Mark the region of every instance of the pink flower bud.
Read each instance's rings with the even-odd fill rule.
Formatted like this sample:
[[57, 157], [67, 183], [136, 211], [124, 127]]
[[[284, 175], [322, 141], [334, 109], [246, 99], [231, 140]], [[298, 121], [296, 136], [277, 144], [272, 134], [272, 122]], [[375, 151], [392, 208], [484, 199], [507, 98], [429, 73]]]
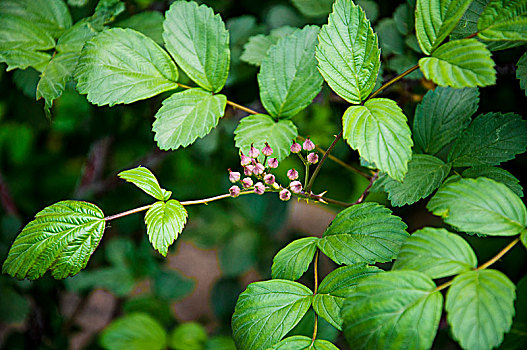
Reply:
[[253, 174], [256, 175], [260, 175], [264, 173], [265, 168], [261, 163], [258, 163], [254, 166], [253, 170]]
[[235, 197], [239, 196], [240, 192], [240, 188], [239, 187], [234, 185], [235, 186], [230, 187], [229, 190], [230, 195], [235, 198]]
[[262, 150], [262, 154], [264, 154], [266, 156], [271, 156], [273, 154], [273, 150], [266, 141], [265, 146]]
[[256, 158], [258, 157], [260, 152], [258, 152], [260, 151], [256, 148], [251, 144], [251, 147], [249, 151], [248, 156], [251, 158]]
[[273, 185], [275, 182], [275, 176], [272, 174], [266, 174], [264, 177], [264, 182], [269, 185]]
[[260, 182], [257, 182], [254, 186], [254, 192], [259, 195], [260, 195], [264, 194], [265, 190], [265, 186]]
[[300, 193], [302, 190], [302, 185], [300, 181], [292, 181], [289, 186], [294, 193]]
[[278, 160], [275, 158], [270, 158], [268, 161], [268, 166], [271, 168], [277, 168], [278, 166]]
[[311, 150], [315, 149], [315, 145], [308, 137], [303, 144], [303, 149], [307, 151], [313, 151]]
[[291, 180], [295, 180], [297, 179], [299, 174], [298, 173], [295, 169], [289, 169], [287, 173], [287, 177]]
[[285, 189], [284, 189], [279, 192], [279, 198], [283, 201], [287, 201], [291, 198], [291, 194], [289, 190]]
[[248, 188], [252, 186], [253, 186], [253, 180], [249, 177], [247, 177], [242, 180], [243, 187]]
[[318, 162], [319, 158], [317, 154], [313, 152], [307, 155], [307, 161], [311, 164], [316, 164]]
[[240, 178], [241, 174], [238, 172], [234, 172], [230, 170], [232, 169], [228, 169], [229, 171], [229, 178], [230, 182], [235, 183], [240, 180]]
[[240, 164], [243, 166], [245, 166], [251, 164], [252, 159], [251, 158], [246, 156], [242, 153], [241, 154], [241, 160]]
[[250, 165], [245, 166], [244, 169], [244, 173], [247, 177], [248, 176], [252, 175], [254, 168], [254, 166], [249, 164]]
[[290, 149], [292, 153], [299, 153], [302, 149], [301, 145], [294, 140], [293, 139], [293, 143], [290, 148]]

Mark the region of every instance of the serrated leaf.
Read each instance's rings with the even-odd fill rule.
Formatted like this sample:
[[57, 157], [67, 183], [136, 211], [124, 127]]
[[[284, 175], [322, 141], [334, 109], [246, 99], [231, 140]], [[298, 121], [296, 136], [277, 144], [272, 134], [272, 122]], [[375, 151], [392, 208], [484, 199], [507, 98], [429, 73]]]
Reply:
[[311, 306], [313, 294], [311, 290], [302, 284], [285, 280], [270, 280], [250, 284], [244, 292], [239, 296], [232, 319], [233, 335], [237, 348], [249, 350], [256, 349], [266, 349], [281, 340], [302, 318]]
[[420, 46], [423, 52], [428, 55], [432, 53], [447, 37], [457, 24], [473, 0], [417, 0], [415, 15], [415, 21], [416, 35]]
[[167, 340], [167, 334], [161, 325], [150, 316], [144, 313], [134, 313], [120, 318], [114, 321], [104, 329], [100, 336], [99, 343], [104, 349], [113, 350], [119, 350], [123, 349], [138, 350], [148, 349], [155, 350], [161, 350], [166, 348]]
[[358, 283], [368, 276], [383, 271], [376, 267], [363, 264], [354, 264], [337, 268], [325, 277], [321, 283], [313, 300], [313, 307], [316, 313], [322, 317], [337, 329], [342, 330], [342, 326], [343, 320], [341, 316], [341, 310], [345, 300], [349, 296], [353, 293]]
[[470, 168], [466, 169], [461, 175], [466, 178], [473, 178], [484, 177], [500, 182], [504, 184], [508, 187], [519, 197], [523, 197], [523, 189], [519, 182], [517, 178], [508, 171], [501, 168], [489, 166], [477, 166]]
[[187, 221], [187, 210], [176, 200], [170, 200], [166, 202], [160, 201], [153, 204], [148, 210], [145, 215], [145, 222], [147, 229], [147, 233], [154, 249], [158, 250], [160, 254], [166, 257], [168, 251], [168, 247], [174, 242], [182, 231]]
[[292, 242], [278, 252], [273, 259], [272, 272], [272, 279], [279, 279], [296, 280], [300, 278], [307, 270], [312, 261], [317, 248], [317, 242], [319, 238], [315, 237], [305, 237]]
[[366, 18], [364, 11], [350, 0], [337, 0], [333, 6], [333, 12], [329, 15], [328, 24], [323, 26], [318, 36], [319, 42], [316, 49], [316, 57], [318, 61], [320, 72], [333, 91], [350, 103], [358, 104], [365, 100], [374, 88], [380, 65], [380, 53], [377, 36], [372, 29], [370, 23]]
[[442, 160], [433, 156], [422, 154], [414, 154], [408, 165], [408, 171], [402, 183], [389, 178], [384, 183], [384, 190], [388, 192], [388, 196], [393, 206], [402, 206], [408, 204], [412, 204], [423, 198], [428, 197], [434, 190], [438, 188], [449, 173], [451, 166], [449, 163], [445, 164]]
[[434, 90], [428, 91], [421, 102], [416, 109], [413, 125], [413, 134], [416, 148], [419, 152], [435, 155], [451, 142], [456, 139], [469, 124], [471, 116], [477, 111], [479, 103], [479, 91], [475, 88], [454, 89], [449, 87], [438, 87]]
[[520, 58], [517, 63], [516, 66], [516, 77], [519, 81], [520, 87], [521, 88], [525, 91], [525, 95], [527, 96], [527, 50]]
[[155, 11], [147, 11], [138, 13], [130, 17], [115, 24], [115, 26], [123, 28], [130, 28], [139, 32], [140, 32], [154, 40], [158, 45], [164, 45], [163, 36], [163, 23], [165, 19], [163, 15], [159, 12]]
[[300, 30], [296, 31], [292, 34], [278, 41], [276, 45], [271, 47], [262, 62], [260, 71], [258, 75], [258, 82], [260, 90], [260, 97], [263, 105], [270, 115], [276, 118], [288, 118], [295, 115], [308, 106], [321, 90], [323, 81], [322, 77], [317, 69], [317, 63], [314, 54], [319, 28], [315, 26], [307, 26]]
[[258, 114], [248, 116], [242, 119], [234, 132], [236, 145], [240, 150], [246, 154], [248, 153], [252, 144], [259, 149], [263, 148], [266, 142], [271, 146], [274, 152], [272, 156], [281, 161], [289, 155], [292, 141], [299, 135], [296, 126], [290, 120], [281, 120], [277, 122], [267, 115]]
[[482, 12], [477, 24], [478, 32], [478, 37], [484, 40], [495, 41], [527, 41], [527, 1], [523, 0], [491, 0]]
[[462, 40], [452, 40], [442, 45], [433, 52], [431, 57], [427, 57], [419, 59], [419, 65], [421, 70], [426, 78], [433, 81], [440, 86], [450, 86], [456, 88], [494, 85], [496, 81], [496, 73], [490, 51], [486, 48], [484, 44], [474, 39], [464, 39]]
[[408, 236], [406, 224], [398, 217], [393, 215], [390, 210], [376, 203], [362, 203], [343, 210], [336, 217], [318, 242], [319, 249], [337, 264], [388, 262], [396, 257], [403, 242]]
[[470, 246], [463, 238], [444, 229], [426, 227], [415, 232], [406, 240], [402, 246], [392, 269], [395, 270], [412, 270], [421, 272], [427, 275], [432, 279], [436, 279], [459, 274], [477, 267], [477, 259], [473, 250]]
[[76, 274], [85, 267], [91, 255], [99, 244], [105, 225], [104, 214], [98, 207], [90, 203], [79, 201], [66, 200], [54, 204], [45, 208], [35, 215], [35, 219], [27, 224], [15, 240], [3, 265], [3, 272], [19, 279], [36, 279], [42, 276], [47, 270], [51, 270], [53, 277], [57, 279], [62, 279]]
[[454, 30], [451, 32], [450, 39], [462, 39], [474, 34], [478, 31], [477, 27], [477, 23], [481, 13], [487, 5], [490, 0], [473, 0], [470, 5], [461, 18], [458, 23]]
[[512, 236], [521, 232], [527, 224], [527, 211], [520, 198], [516, 195], [505, 185], [490, 179], [480, 177], [476, 179], [462, 179], [456, 182], [451, 182], [441, 187], [428, 203], [427, 208], [436, 215], [442, 216], [445, 222], [464, 232], [477, 233], [494, 236]]
[[135, 185], [151, 196], [161, 201], [166, 201], [171, 197], [172, 192], [161, 188], [157, 179], [153, 173], [147, 168], [140, 166], [139, 167], [123, 171], [118, 174], [118, 176], [126, 181], [131, 183]]
[[450, 150], [448, 157], [448, 161], [453, 163], [453, 167], [463, 167], [485, 165], [497, 165], [501, 163], [512, 159], [518, 154], [525, 152], [527, 145], [527, 121], [522, 120], [521, 116], [511, 113], [502, 114], [500, 113], [489, 113], [476, 117], [469, 126], [456, 141]]
[[352, 349], [427, 349], [431, 348], [440, 320], [443, 300], [441, 293], [435, 290], [436, 286], [428, 276], [416, 271], [391, 271], [370, 276], [360, 282], [351, 295], [347, 298], [342, 311], [342, 316], [344, 320], [344, 333], [349, 344]]
[[298, 335], [286, 338], [268, 349], [266, 350], [297, 350], [301, 349], [308, 350], [339, 350], [336, 346], [327, 340], [317, 339], [313, 342], [311, 338], [304, 336]]
[[448, 322], [451, 326], [452, 334], [464, 349], [491, 349], [498, 345], [502, 342], [504, 333], [510, 329], [514, 312], [515, 286], [504, 274], [496, 270], [477, 270], [463, 273], [455, 278], [447, 293], [445, 305]]
[[358, 149], [360, 156], [370, 163], [374, 163], [378, 169], [389, 174], [393, 179], [402, 180], [408, 169], [407, 164], [411, 157], [412, 140], [406, 117], [394, 101], [382, 98], [370, 99], [361, 106], [352, 106], [347, 109], [342, 118], [344, 138], [353, 149]]
[[155, 115], [156, 120], [153, 124], [153, 131], [159, 148], [165, 150], [176, 149], [181, 146], [185, 147], [193, 143], [197, 139], [206, 135], [218, 124], [219, 120], [224, 114], [227, 101], [226, 96], [221, 94], [213, 94], [199, 88], [194, 88], [181, 92], [175, 93], [163, 101], [163, 105]]
[[260, 66], [263, 60], [267, 55], [270, 48], [282, 38], [288, 36], [299, 29], [288, 26], [282, 26], [284, 27], [275, 28], [267, 35], [260, 34], [250, 37], [245, 45], [244, 44], [243, 52], [240, 58], [243, 61], [253, 65]]
[[319, 17], [326, 16], [330, 13], [332, 5], [335, 0], [292, 0], [293, 5], [304, 15], [308, 17]]
[[89, 101], [100, 106], [105, 105], [111, 106], [122, 103], [127, 104], [154, 96], [162, 92], [177, 88], [178, 73], [177, 68], [167, 53], [152, 40], [141, 33], [130, 29], [113, 28], [102, 32], [86, 43], [76, 69], [75, 76], [78, 83], [77, 90], [82, 94], [86, 94]]
[[51, 59], [51, 55], [45, 52], [21, 49], [11, 50], [9, 49], [5, 51], [0, 51], [0, 62], [4, 62], [8, 65], [6, 71], [10, 71], [16, 69], [20, 69], [24, 70], [30, 67], [38, 71], [43, 71], [46, 66]]
[[175, 1], [166, 13], [166, 19], [163, 25], [164, 29], [163, 36], [167, 49], [181, 69], [197, 84], [207, 91], [219, 92], [225, 84], [228, 74], [230, 61], [229, 34], [219, 14], [214, 15], [213, 10], [205, 5], [198, 6], [195, 1]]

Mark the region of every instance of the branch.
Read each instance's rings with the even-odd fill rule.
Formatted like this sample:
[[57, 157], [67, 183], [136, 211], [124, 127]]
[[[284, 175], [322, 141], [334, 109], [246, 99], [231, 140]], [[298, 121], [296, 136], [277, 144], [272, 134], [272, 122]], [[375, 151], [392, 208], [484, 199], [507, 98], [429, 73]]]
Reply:
[[342, 130], [335, 138], [333, 142], [323, 155], [322, 159], [320, 161], [314, 171], [309, 181], [306, 186], [305, 191], [308, 192], [310, 191], [319, 172], [323, 164], [336, 144], [340, 139], [342, 136]]
[[408, 75], [419, 68], [418, 64], [415, 65], [404, 72], [396, 76], [385, 83], [375, 91], [369, 96], [366, 99], [363, 103], [369, 100], [377, 95], [385, 89], [391, 85], [404, 77]]
[[370, 182], [364, 191], [361, 195], [357, 200], [357, 201], [352, 204], [354, 205], [359, 204], [363, 202], [369, 193], [370, 190], [374, 182], [378, 177], [379, 172], [377, 171], [370, 180]]

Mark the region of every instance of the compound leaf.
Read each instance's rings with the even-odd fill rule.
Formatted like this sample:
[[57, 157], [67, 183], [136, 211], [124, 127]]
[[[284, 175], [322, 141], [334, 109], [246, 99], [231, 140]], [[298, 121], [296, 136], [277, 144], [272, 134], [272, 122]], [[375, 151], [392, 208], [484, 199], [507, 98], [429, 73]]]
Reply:
[[477, 24], [478, 32], [478, 37], [484, 40], [493, 41], [527, 41], [527, 0], [491, 0], [482, 12]]
[[477, 166], [466, 169], [461, 173], [462, 177], [468, 178], [472, 178], [485, 177], [496, 181], [504, 184], [508, 187], [519, 197], [523, 197], [523, 189], [516, 177], [506, 170], [498, 167], [486, 166]]
[[138, 350], [142, 349], [161, 350], [166, 348], [167, 340], [167, 336], [166, 332], [160, 324], [150, 316], [144, 313], [132, 313], [116, 320], [106, 327], [101, 334], [99, 342], [102, 347], [109, 350], [116, 350], [123, 349]]
[[155, 249], [159, 251], [163, 256], [167, 256], [168, 248], [175, 240], [183, 229], [187, 219], [187, 210], [176, 200], [169, 200], [168, 202], [160, 201], [153, 204], [148, 210], [145, 215], [145, 223], [147, 227], [147, 232], [150, 241]]
[[161, 201], [165, 201], [169, 199], [172, 193], [171, 191], [168, 191], [161, 188], [157, 179], [153, 173], [147, 168], [140, 166], [136, 168], [123, 171], [118, 174], [119, 177], [127, 181], [132, 183], [138, 187], [151, 196]]
[[297, 335], [286, 338], [280, 342], [266, 350], [296, 350], [300, 349], [317, 350], [339, 350], [336, 346], [327, 340], [317, 339], [313, 342], [311, 338], [305, 336]]
[[263, 60], [267, 55], [269, 49], [280, 40], [299, 29], [288, 26], [282, 26], [284, 27], [275, 28], [267, 35], [260, 34], [250, 37], [245, 45], [244, 44], [243, 52], [240, 58], [243, 61], [253, 65], [260, 66]]
[[279, 279], [296, 280], [300, 278], [307, 270], [312, 261], [317, 248], [317, 242], [319, 238], [315, 237], [305, 237], [292, 242], [278, 252], [273, 260], [272, 271], [272, 279]]

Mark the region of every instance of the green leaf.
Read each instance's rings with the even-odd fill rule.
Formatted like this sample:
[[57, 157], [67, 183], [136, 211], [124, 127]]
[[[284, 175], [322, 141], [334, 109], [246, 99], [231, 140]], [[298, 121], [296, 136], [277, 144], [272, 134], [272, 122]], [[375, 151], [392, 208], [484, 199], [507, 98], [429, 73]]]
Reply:
[[317, 248], [317, 241], [320, 239], [316, 237], [307, 237], [299, 239], [292, 242], [278, 252], [273, 260], [272, 271], [272, 279], [279, 279], [296, 280], [300, 278], [307, 270], [312, 261]]
[[516, 77], [519, 81], [520, 87], [521, 88], [525, 91], [525, 95], [527, 96], [527, 50], [520, 58], [517, 63], [516, 73]]
[[171, 301], [177, 301], [191, 294], [196, 289], [196, 281], [189, 277], [187, 277], [177, 270], [166, 269], [164, 270], [159, 270], [153, 277], [153, 288], [151, 289], [154, 294], [164, 300]]
[[86, 266], [87, 262], [99, 243], [105, 226], [104, 214], [98, 207], [90, 203], [79, 201], [66, 200], [53, 204], [37, 213], [34, 220], [27, 224], [15, 240], [3, 265], [3, 272], [19, 279], [36, 279], [42, 276], [47, 270], [51, 270], [54, 278], [59, 279], [74, 275]]
[[415, 21], [416, 35], [420, 46], [423, 52], [428, 55], [432, 53], [447, 37], [457, 24], [473, 0], [417, 0], [415, 15]]
[[477, 23], [480, 16], [483, 10], [487, 5], [490, 0], [473, 0], [468, 8], [461, 18], [454, 30], [451, 32], [450, 39], [462, 39], [474, 34], [478, 31], [477, 27]]
[[130, 28], [139, 32], [140, 32], [154, 40], [158, 45], [164, 45], [163, 36], [163, 23], [165, 19], [163, 15], [159, 12], [155, 11], [145, 11], [132, 16], [115, 24], [115, 26], [123, 28]]
[[158, 250], [160, 254], [166, 257], [168, 250], [168, 248], [175, 240], [182, 231], [187, 220], [187, 211], [177, 200], [170, 200], [167, 202], [159, 201], [153, 204], [148, 210], [145, 215], [145, 223], [147, 227], [147, 233], [154, 249]]
[[477, 166], [470, 168], [466, 169], [461, 175], [466, 178], [473, 178], [484, 177], [500, 182], [504, 184], [515, 193], [518, 197], [523, 197], [523, 189], [519, 182], [517, 178], [508, 171], [501, 168], [489, 166]]
[[166, 348], [167, 340], [167, 334], [160, 324], [147, 314], [141, 313], [134, 313], [118, 319], [104, 329], [101, 334], [99, 342], [102, 347], [109, 350], [119, 350], [123, 349], [136, 350], [150, 349], [151, 350], [161, 350]]
[[398, 217], [393, 215], [390, 210], [376, 203], [362, 203], [343, 210], [336, 217], [318, 242], [319, 249], [337, 264], [369, 263], [390, 261], [396, 257], [403, 242], [408, 236], [406, 224]]
[[477, 267], [477, 259], [473, 250], [470, 246], [463, 238], [444, 229], [426, 227], [413, 233], [403, 244], [392, 269], [395, 270], [412, 270], [421, 272], [427, 275], [432, 279], [436, 279], [459, 274]]
[[323, 279], [313, 300], [313, 307], [316, 313], [322, 317], [337, 329], [342, 330], [342, 326], [343, 320], [341, 316], [341, 312], [345, 299], [353, 293], [358, 283], [368, 276], [383, 271], [376, 267], [363, 264], [355, 264], [353, 265], [345, 266], [335, 269]]
[[31, 311], [31, 306], [29, 300], [25, 296], [21, 295], [8, 285], [0, 285], [0, 294], [3, 296], [0, 299], [0, 321], [5, 324], [23, 324]]
[[139, 167], [123, 171], [118, 174], [120, 178], [135, 185], [151, 196], [161, 201], [167, 201], [173, 193], [161, 188], [157, 179], [153, 173], [147, 168], [140, 166]]
[[300, 30], [296, 31], [292, 34], [278, 41], [278, 43], [269, 49], [267, 56], [263, 59], [258, 77], [261, 102], [272, 117], [279, 118], [288, 118], [295, 115], [308, 106], [321, 90], [323, 81], [322, 77], [317, 69], [317, 63], [314, 54], [319, 28], [315, 26], [307, 26]]
[[282, 38], [288, 36], [299, 29], [288, 26], [284, 26], [272, 30], [268, 35], [260, 34], [250, 37], [246, 44], [244, 45], [243, 52], [240, 58], [243, 61], [253, 65], [260, 66], [263, 60], [267, 55], [270, 48]]
[[229, 34], [219, 14], [214, 15], [213, 10], [205, 5], [198, 6], [195, 1], [175, 1], [166, 13], [166, 19], [163, 25], [164, 29], [163, 36], [167, 49], [181, 69], [196, 83], [204, 89], [213, 92], [219, 92], [225, 84], [228, 74], [230, 61]]
[[478, 37], [484, 40], [495, 41], [527, 41], [527, 0], [491, 0], [482, 12], [477, 24], [478, 32]]
[[504, 334], [510, 329], [514, 312], [515, 286], [504, 274], [496, 270], [477, 270], [463, 273], [455, 278], [447, 293], [445, 305], [448, 322], [451, 326], [452, 334], [464, 349], [491, 349], [498, 345], [502, 342]]
[[330, 13], [332, 5], [335, 0], [292, 0], [293, 5], [305, 16], [310, 17], [319, 17], [326, 16]]
[[95, 104], [112, 106], [121, 103], [127, 104], [154, 96], [162, 92], [175, 89], [177, 85], [178, 73], [177, 68], [167, 53], [151, 39], [140, 33], [130, 29], [113, 28], [102, 32], [86, 43], [76, 69], [75, 76], [78, 83], [77, 88], [81, 94], [86, 94], [89, 101]]
[[443, 185], [429, 202], [427, 208], [436, 215], [442, 216], [445, 222], [464, 232], [485, 234], [495, 236], [512, 236], [521, 232], [527, 224], [527, 211], [520, 198], [505, 185], [486, 178], [479, 178], [475, 179], [463, 179]]
[[113, 267], [105, 267], [94, 270], [85, 270], [74, 276], [65, 280], [66, 285], [68, 290], [76, 293], [93, 291], [96, 288], [101, 288], [106, 290], [118, 297], [127, 297], [134, 289], [136, 282], [130, 268], [122, 266], [115, 266]]
[[462, 40], [453, 40], [442, 45], [433, 52], [431, 57], [427, 57], [419, 59], [419, 65], [421, 70], [426, 78], [431, 80], [440, 86], [450, 86], [456, 88], [494, 85], [496, 81], [496, 73], [490, 51], [486, 48], [484, 44], [474, 39], [464, 39]]
[[516, 291], [515, 310], [515, 314], [512, 326], [510, 332], [505, 335], [505, 338], [499, 349], [507, 350], [524, 349], [527, 345], [527, 276], [524, 276], [517, 284]]
[[427, 349], [431, 348], [439, 323], [441, 315], [443, 298], [440, 291], [435, 290], [436, 286], [428, 276], [416, 271], [392, 271], [375, 274], [362, 280], [351, 295], [346, 300], [342, 312], [342, 316], [344, 320], [344, 333], [351, 349]]
[[170, 348], [177, 350], [203, 350], [206, 341], [208, 337], [206, 331], [202, 325], [196, 322], [188, 322], [179, 325], [175, 327], [170, 337]]
[[220, 249], [218, 258], [223, 276], [233, 277], [242, 275], [252, 268], [256, 264], [259, 251], [260, 251], [260, 236], [254, 231], [249, 230], [245, 231], [238, 230], [230, 236], [225, 244]]
[[316, 57], [319, 63], [319, 70], [322, 75], [333, 91], [350, 103], [358, 104], [365, 100], [374, 88], [380, 65], [380, 53], [377, 36], [373, 31], [369, 22], [366, 18], [364, 11], [350, 0], [338, 0], [334, 3], [333, 12], [329, 15], [328, 24], [323, 26], [318, 36], [319, 42], [316, 49]]
[[163, 105], [155, 115], [156, 120], [153, 124], [153, 131], [159, 148], [163, 150], [177, 149], [181, 146], [185, 147], [193, 143], [198, 137], [202, 137], [206, 135], [218, 124], [219, 120], [224, 114], [227, 101], [226, 96], [219, 94], [213, 94], [198, 88], [194, 88], [181, 92], [175, 93], [163, 101]]
[[232, 321], [233, 335], [237, 348], [249, 350], [256, 349], [266, 349], [272, 346], [282, 339], [302, 318], [311, 306], [313, 294], [309, 288], [296, 282], [280, 279], [251, 283], [238, 299]]
[[30, 67], [34, 68], [38, 71], [43, 71], [46, 66], [51, 59], [51, 55], [45, 52], [21, 49], [12, 50], [8, 49], [9, 50], [4, 51], [0, 49], [0, 63], [4, 61], [7, 65], [6, 71], [10, 71], [16, 69], [20, 69], [24, 70]]
[[240, 150], [246, 154], [248, 153], [252, 144], [259, 149], [263, 148], [266, 141], [271, 146], [274, 152], [272, 156], [281, 161], [289, 155], [291, 142], [297, 137], [298, 133], [296, 126], [290, 120], [281, 120], [276, 122], [269, 116], [261, 114], [247, 116], [242, 119], [234, 132], [236, 145]]
[[527, 230], [523, 230], [521, 233], [521, 240], [524, 246], [527, 248]]
[[336, 346], [330, 342], [326, 340], [316, 339], [312, 345], [312, 338], [304, 336], [293, 336], [286, 338], [268, 349], [269, 350], [297, 350], [301, 349], [318, 350], [339, 350]]
[[393, 29], [396, 27], [396, 21], [392, 18], [384, 18], [376, 25], [375, 30], [378, 36], [380, 46], [383, 57], [387, 57], [393, 54], [400, 55], [404, 53], [405, 48], [404, 39], [402, 35], [396, 30]]
[[469, 124], [471, 116], [477, 111], [479, 102], [479, 92], [477, 88], [454, 89], [449, 87], [436, 87], [436, 89], [428, 91], [421, 102], [416, 109], [413, 125], [413, 135], [415, 142], [416, 149], [423, 153], [435, 155], [451, 142], [456, 139]]
[[412, 145], [411, 134], [406, 117], [394, 101], [383, 98], [370, 99], [362, 106], [352, 106], [347, 109], [342, 118], [344, 138], [353, 149], [358, 149], [360, 156], [370, 163], [374, 163], [378, 169], [389, 174], [392, 178], [402, 181], [408, 169], [408, 162], [412, 156], [411, 149]]
[[525, 152], [527, 145], [527, 121], [522, 120], [521, 116], [511, 113], [502, 114], [500, 113], [489, 113], [476, 117], [469, 126], [456, 141], [450, 150], [448, 157], [448, 161], [453, 163], [453, 167], [463, 167], [485, 165], [497, 165], [501, 163], [512, 159], [518, 154]]
[[378, 17], [379, 13], [379, 4], [372, 0], [355, 0], [354, 2], [361, 7], [364, 11], [366, 15], [366, 16], [372, 23], [376, 21]]

